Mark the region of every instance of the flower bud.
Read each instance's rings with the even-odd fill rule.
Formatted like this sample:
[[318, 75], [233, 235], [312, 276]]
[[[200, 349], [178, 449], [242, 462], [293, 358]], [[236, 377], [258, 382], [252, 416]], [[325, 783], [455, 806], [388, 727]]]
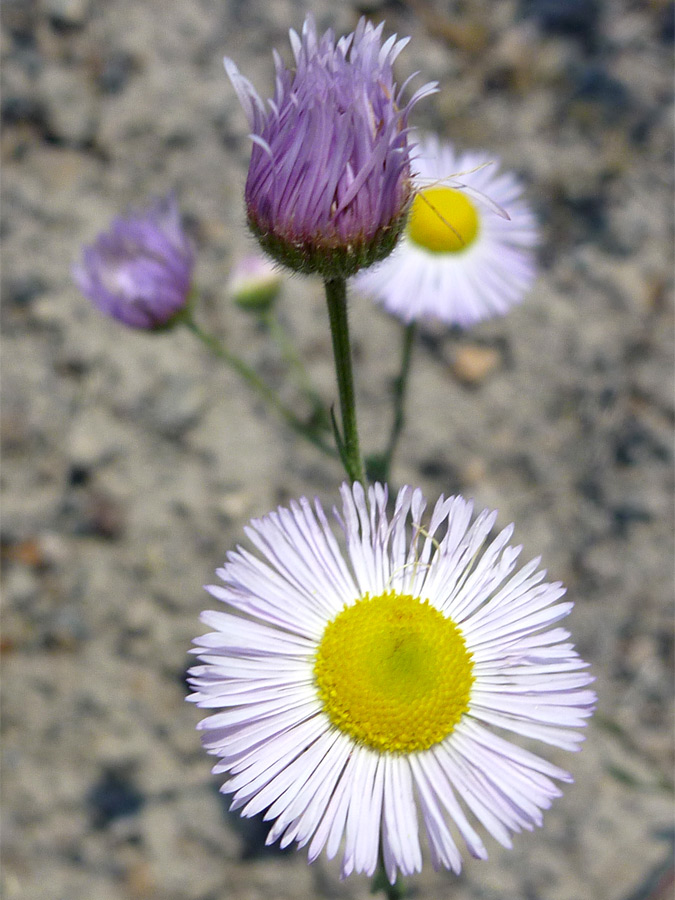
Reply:
[[424, 86], [405, 104], [393, 79], [392, 64], [409, 39], [396, 40], [394, 35], [381, 45], [382, 29], [361, 18], [354, 33], [337, 41], [330, 30], [319, 38], [313, 18], [307, 15], [301, 35], [289, 32], [296, 65], [288, 69], [275, 52], [276, 82], [275, 97], [265, 105], [251, 83], [241, 75], [232, 60], [225, 58], [225, 67], [250, 123], [253, 146], [245, 193], [248, 224], [265, 250], [276, 260], [297, 271], [320, 274], [327, 279], [345, 277], [391, 253], [404, 224], [412, 192], [408, 132], [408, 112], [418, 100], [435, 90], [435, 83]]
[[250, 255], [240, 260], [232, 269], [229, 280], [229, 293], [236, 305], [245, 311], [257, 314], [265, 313], [269, 310], [280, 293], [282, 281], [282, 276], [277, 266], [266, 257], [258, 255]]
[[182, 226], [175, 196], [171, 195], [154, 201], [150, 206], [114, 220], [109, 231], [100, 234], [92, 245], [84, 248], [82, 262], [73, 267], [73, 277], [80, 290], [101, 311], [131, 327], [141, 329], [156, 329], [170, 326], [187, 305], [195, 259], [194, 250]]

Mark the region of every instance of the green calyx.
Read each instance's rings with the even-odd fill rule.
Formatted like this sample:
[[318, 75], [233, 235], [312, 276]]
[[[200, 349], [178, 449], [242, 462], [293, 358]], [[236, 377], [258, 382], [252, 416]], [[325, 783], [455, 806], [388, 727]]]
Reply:
[[351, 277], [358, 271], [386, 258], [395, 247], [405, 226], [408, 212], [407, 206], [400, 216], [381, 228], [370, 238], [359, 237], [347, 244], [316, 240], [299, 241], [260, 227], [250, 214], [247, 223], [264, 251], [278, 262], [294, 271], [304, 274], [317, 274], [327, 281]]

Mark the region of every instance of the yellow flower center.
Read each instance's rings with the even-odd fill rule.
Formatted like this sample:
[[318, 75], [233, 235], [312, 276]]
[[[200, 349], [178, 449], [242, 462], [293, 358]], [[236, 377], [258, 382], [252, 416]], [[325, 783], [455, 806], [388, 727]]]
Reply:
[[426, 749], [446, 738], [469, 707], [470, 690], [474, 679], [471, 655], [457, 626], [428, 602], [411, 596], [391, 592], [372, 597], [367, 594], [353, 605], [345, 608], [326, 627], [316, 655], [314, 674], [320, 697], [332, 723], [358, 741], [380, 752], [407, 753]]
[[419, 192], [414, 198], [407, 226], [408, 237], [415, 243], [434, 253], [454, 253], [464, 250], [472, 244], [478, 235], [479, 227], [479, 217], [475, 206], [462, 191], [446, 187], [437, 187]]

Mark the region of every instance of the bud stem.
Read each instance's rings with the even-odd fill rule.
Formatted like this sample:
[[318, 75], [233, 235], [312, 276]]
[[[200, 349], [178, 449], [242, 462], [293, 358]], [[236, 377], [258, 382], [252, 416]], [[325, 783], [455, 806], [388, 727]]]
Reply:
[[309, 375], [297, 350], [289, 335], [282, 325], [277, 313], [273, 308], [262, 314], [260, 318], [263, 325], [272, 339], [277, 345], [284, 361], [295, 375], [298, 385], [311, 405], [313, 421], [317, 422], [317, 427], [330, 431], [330, 417], [326, 409], [322, 398], [311, 382]]
[[402, 328], [401, 360], [399, 372], [393, 382], [392, 388], [393, 394], [393, 416], [390, 434], [386, 448], [382, 453], [369, 455], [366, 459], [366, 469], [368, 478], [372, 481], [388, 482], [394, 455], [405, 423], [405, 402], [411, 365], [413, 346], [417, 330], [416, 323], [412, 322]]
[[394, 409], [392, 428], [387, 448], [385, 452], [385, 465], [386, 481], [389, 477], [392, 461], [405, 421], [405, 400], [411, 362], [413, 345], [416, 333], [416, 326], [414, 321], [403, 328], [402, 338], [401, 369], [393, 384], [394, 399], [393, 403]]
[[211, 352], [237, 372], [242, 379], [264, 399], [293, 430], [328, 455], [335, 456], [335, 451], [324, 442], [323, 438], [319, 435], [282, 402], [278, 395], [268, 386], [252, 368], [239, 357], [228, 350], [221, 344], [215, 336], [205, 331], [196, 323], [189, 313], [181, 320], [185, 325]]
[[346, 278], [337, 278], [324, 281], [330, 324], [342, 422], [342, 433], [338, 448], [346, 473], [352, 482], [358, 481], [365, 485], [365, 474], [360, 452], [357, 426], [353, 374], [347, 312]]

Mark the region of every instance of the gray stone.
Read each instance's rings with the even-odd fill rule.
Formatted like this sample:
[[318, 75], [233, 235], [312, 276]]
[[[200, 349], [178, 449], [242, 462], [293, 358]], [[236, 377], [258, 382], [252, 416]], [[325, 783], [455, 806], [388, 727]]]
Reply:
[[148, 422], [164, 436], [174, 438], [179, 437], [197, 424], [206, 405], [207, 395], [203, 384], [197, 379], [185, 375], [171, 374], [166, 377], [158, 387], [156, 392], [149, 401]]
[[98, 115], [96, 99], [88, 80], [83, 79], [81, 73], [76, 70], [51, 65], [43, 70], [40, 80], [40, 92], [45, 104], [49, 130], [60, 140], [72, 146], [80, 146], [90, 143], [94, 138], [98, 125]]
[[46, 11], [52, 22], [56, 25], [62, 27], [81, 28], [86, 24], [90, 13], [90, 0], [44, 0]]

